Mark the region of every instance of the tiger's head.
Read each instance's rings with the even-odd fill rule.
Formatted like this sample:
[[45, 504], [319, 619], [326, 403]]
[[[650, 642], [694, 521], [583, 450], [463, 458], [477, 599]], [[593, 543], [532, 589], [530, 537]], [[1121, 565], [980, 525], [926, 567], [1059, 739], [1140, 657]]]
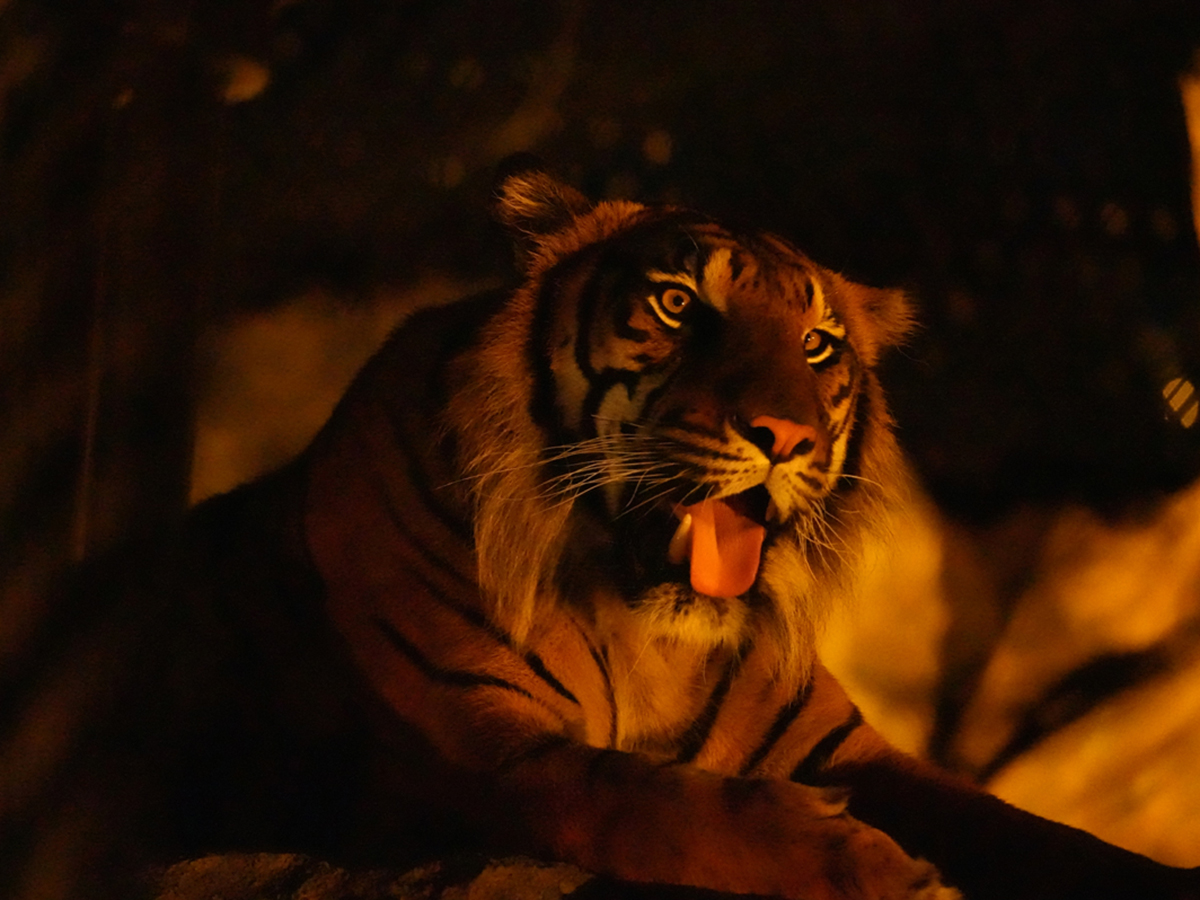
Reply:
[[871, 526], [899, 475], [898, 455], [875, 369], [882, 350], [900, 341], [910, 326], [910, 309], [901, 293], [859, 286], [816, 264], [781, 238], [763, 233], [735, 233], [692, 211], [608, 202], [595, 205], [543, 173], [513, 175], [500, 187], [498, 215], [522, 239], [525, 276], [491, 329], [474, 373], [452, 409], [466, 463], [474, 476], [479, 577], [501, 623], [519, 637], [536, 626], [540, 603], [572, 603], [598, 618], [619, 614], [638, 622], [649, 636], [717, 646], [766, 639], [778, 645], [781, 669], [799, 676], [809, 661], [817, 624], [831, 597], [841, 591], [861, 533]]

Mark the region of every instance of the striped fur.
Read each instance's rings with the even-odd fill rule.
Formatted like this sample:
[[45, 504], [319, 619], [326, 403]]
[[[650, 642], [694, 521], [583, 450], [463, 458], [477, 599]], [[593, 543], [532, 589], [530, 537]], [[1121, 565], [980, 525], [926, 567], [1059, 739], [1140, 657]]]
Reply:
[[[525, 272], [517, 288], [416, 315], [365, 368], [311, 448], [288, 470], [205, 505], [138, 575], [84, 581], [104, 603], [25, 656], [27, 675], [3, 685], [18, 711], [4, 731], [3, 893], [16, 897], [129, 896], [126, 878], [140, 866], [221, 849], [283, 849], [390, 864], [470, 846], [556, 857], [618, 878], [796, 898], [953, 898], [959, 885], [971, 897], [1197, 897], [1197, 873], [1171, 870], [1013, 809], [888, 748], [813, 654], [815, 629], [851, 574], [857, 542], [901, 480], [897, 451], [874, 368], [910, 325], [903, 296], [850, 283], [771, 235], [737, 234], [693, 213], [619, 203], [589, 204], [571, 189], [535, 172], [507, 179], [497, 212], [523, 241]], [[116, 678], [92, 660], [110, 645], [139, 667]], [[56, 671], [96, 673], [88, 689], [65, 690]], [[136, 641], [120, 626], [93, 627], [108, 618], [151, 623]], [[63, 730], [50, 739], [41, 713], [52, 699]], [[95, 712], [97, 691], [119, 714]]]

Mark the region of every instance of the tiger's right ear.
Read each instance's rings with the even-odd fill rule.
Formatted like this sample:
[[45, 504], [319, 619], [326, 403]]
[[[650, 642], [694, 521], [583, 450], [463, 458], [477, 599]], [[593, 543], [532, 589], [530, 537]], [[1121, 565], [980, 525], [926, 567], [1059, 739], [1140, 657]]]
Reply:
[[508, 162], [497, 182], [494, 217], [509, 230], [517, 245], [522, 264], [545, 238], [563, 229], [573, 220], [591, 210], [592, 204], [578, 191], [554, 178], [528, 157]]

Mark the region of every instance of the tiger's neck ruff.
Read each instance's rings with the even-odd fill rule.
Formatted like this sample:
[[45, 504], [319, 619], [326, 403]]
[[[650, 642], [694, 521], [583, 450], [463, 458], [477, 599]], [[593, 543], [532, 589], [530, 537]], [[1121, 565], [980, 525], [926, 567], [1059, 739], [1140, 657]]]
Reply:
[[[765, 640], [775, 645], [780, 676], [797, 681], [808, 673], [816, 625], [843, 583], [861, 533], [875, 521], [889, 485], [899, 482], [897, 454], [873, 368], [883, 348], [899, 341], [910, 324], [903, 296], [849, 283], [772, 235], [736, 235], [695, 213], [616, 202], [591, 206], [573, 191], [537, 174], [506, 181], [498, 213], [527, 242], [525, 277], [476, 347], [458, 360], [461, 383], [449, 420], [472, 423], [457, 434], [459, 466], [471, 486], [479, 580], [495, 620], [519, 640], [535, 629], [545, 607], [570, 603], [599, 623], [628, 619], [650, 640], [662, 639], [711, 648]], [[532, 385], [532, 406], [520, 393]]]

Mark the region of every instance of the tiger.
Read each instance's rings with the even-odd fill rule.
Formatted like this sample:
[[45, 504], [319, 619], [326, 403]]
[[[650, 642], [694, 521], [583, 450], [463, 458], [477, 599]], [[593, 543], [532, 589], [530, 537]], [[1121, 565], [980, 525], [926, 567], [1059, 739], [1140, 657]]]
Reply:
[[18, 899], [138, 897], [155, 867], [209, 853], [287, 851], [357, 865], [399, 866], [466, 849], [564, 861], [623, 883], [811, 900], [950, 900], [954, 898], [1200, 898], [1200, 870], [1171, 868], [1017, 809], [890, 746], [863, 717], [815, 652], [820, 623], [851, 587], [858, 549], [905, 487], [905, 468], [877, 371], [885, 353], [905, 340], [915, 317], [905, 292], [856, 283], [818, 264], [777, 234], [728, 226], [685, 207], [591, 200], [540, 167], [511, 171], [497, 187], [493, 214], [514, 238], [520, 274], [513, 284], [411, 315], [365, 366], [307, 449], [283, 469], [199, 505], [173, 530], [96, 560], [75, 573], [0, 672], [4, 729], [0, 752], [0, 894]]

